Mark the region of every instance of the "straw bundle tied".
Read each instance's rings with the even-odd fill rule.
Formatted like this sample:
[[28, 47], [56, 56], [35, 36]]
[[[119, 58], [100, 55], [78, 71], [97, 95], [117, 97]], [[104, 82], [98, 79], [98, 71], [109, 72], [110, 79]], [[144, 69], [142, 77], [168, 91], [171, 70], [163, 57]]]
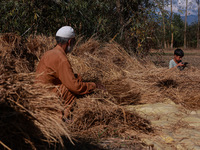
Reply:
[[[49, 95], [47, 91], [49, 87], [36, 87], [31, 79], [34, 78], [30, 72], [35, 71], [37, 64], [40, 59], [42, 54], [49, 49], [53, 48], [54, 44], [50, 45], [54, 41], [51, 36], [49, 38], [42, 36], [29, 37], [25, 43], [21, 42], [13, 42], [13, 40], [5, 40], [5, 37], [15, 39], [12, 35], [2, 35], [0, 39], [0, 49], [1, 65], [0, 74], [2, 77], [0, 82], [2, 95], [1, 100], [2, 108], [10, 108], [8, 109], [1, 109], [4, 117], [10, 114], [9, 110], [14, 114], [19, 113], [37, 129], [37, 135], [31, 136], [27, 130], [21, 130], [25, 124], [17, 124], [17, 132], [24, 133], [25, 137], [32, 149], [37, 148], [37, 144], [46, 147], [44, 143], [46, 138], [47, 143], [54, 143], [59, 142], [62, 146], [63, 140], [62, 136], [71, 137], [78, 139], [83, 139], [84, 141], [95, 142], [105, 139], [109, 139], [116, 138], [128, 140], [127, 137], [134, 139], [136, 144], [140, 139], [130, 134], [127, 130], [133, 130], [138, 133], [150, 134], [157, 134], [149, 121], [141, 117], [135, 112], [126, 111], [126, 105], [134, 105], [147, 103], [164, 102], [166, 98], [173, 100], [176, 104], [180, 104], [185, 107], [191, 109], [195, 109], [200, 108], [200, 95], [196, 93], [200, 90], [199, 81], [200, 83], [199, 70], [192, 68], [188, 68], [183, 71], [173, 70], [169, 70], [165, 68], [157, 68], [151, 63], [142, 64], [140, 60], [129, 56], [123, 48], [118, 43], [101, 43], [97, 40], [92, 38], [85, 42], [78, 42], [73, 53], [68, 56], [73, 68], [74, 72], [80, 74], [84, 81], [92, 81], [105, 86], [102, 90], [97, 90], [90, 95], [77, 99], [75, 104], [71, 111], [71, 122], [63, 124], [60, 119], [60, 112], [63, 108], [57, 96]], [[8, 142], [8, 137], [3, 142], [3, 144], [14, 145]], [[8, 136], [12, 135], [9, 130], [5, 130], [4, 134], [8, 132]], [[32, 139], [36, 139], [40, 134], [42, 138], [35, 141]], [[8, 124], [2, 123], [2, 126], [4, 127]]]

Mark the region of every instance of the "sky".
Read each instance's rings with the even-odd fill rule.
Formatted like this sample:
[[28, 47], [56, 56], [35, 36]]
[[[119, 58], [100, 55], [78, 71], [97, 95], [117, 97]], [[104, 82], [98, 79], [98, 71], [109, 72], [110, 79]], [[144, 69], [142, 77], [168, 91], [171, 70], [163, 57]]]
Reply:
[[[186, 2], [186, 0], [171, 0], [173, 1], [172, 10], [173, 8], [173, 13], [177, 13], [181, 15], [181, 16], [185, 16]], [[198, 15], [198, 7], [196, 1], [197, 0], [188, 0], [188, 16], [191, 15]], [[167, 5], [169, 6], [165, 7], [166, 10], [170, 12], [171, 10], [171, 5]]]

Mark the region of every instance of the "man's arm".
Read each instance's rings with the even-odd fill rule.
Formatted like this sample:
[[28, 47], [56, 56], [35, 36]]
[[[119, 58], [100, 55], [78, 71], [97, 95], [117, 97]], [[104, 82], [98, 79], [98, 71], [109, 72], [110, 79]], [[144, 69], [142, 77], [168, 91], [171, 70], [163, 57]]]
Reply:
[[76, 78], [74, 75], [74, 73], [69, 62], [67, 61], [65, 61], [61, 63], [58, 67], [58, 76], [62, 83], [63, 84], [73, 93], [78, 95], [82, 95], [90, 93], [96, 88], [96, 84], [92, 82], [81, 82], [83, 81], [79, 79], [81, 78]]

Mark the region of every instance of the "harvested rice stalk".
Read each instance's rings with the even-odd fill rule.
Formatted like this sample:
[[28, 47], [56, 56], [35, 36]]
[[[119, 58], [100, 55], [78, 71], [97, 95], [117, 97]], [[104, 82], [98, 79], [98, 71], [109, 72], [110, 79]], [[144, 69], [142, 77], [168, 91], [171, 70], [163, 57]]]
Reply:
[[138, 89], [135, 87], [130, 87], [129, 83], [124, 79], [123, 78], [119, 78], [121, 79], [111, 80], [106, 82], [105, 85], [108, 92], [109, 93], [116, 99], [116, 103], [120, 105], [130, 105], [135, 104], [139, 102], [141, 97], [140, 94], [139, 89]]
[[40, 61], [41, 55], [42, 57], [43, 53], [53, 48], [56, 44], [55, 38], [50, 36], [51, 37], [47, 37], [43, 35], [39, 35], [35, 36], [34, 35], [30, 35], [27, 39], [27, 43], [26, 41], [25, 46], [28, 52], [32, 54], [36, 55], [38, 61], [39, 59]]
[[72, 114], [72, 123], [68, 125], [69, 128], [73, 136], [78, 137], [80, 137], [88, 139], [96, 139], [97, 140], [101, 138], [116, 137], [123, 137], [123, 134], [125, 134], [126, 130], [135, 130], [139, 132], [149, 133], [153, 133], [153, 129], [148, 121], [138, 116], [137, 114], [133, 113], [127, 112], [121, 107], [113, 103], [109, 100], [109, 94], [106, 100], [106, 95], [103, 96], [105, 97], [98, 98], [97, 95], [92, 95], [85, 98], [78, 99], [76, 107], [74, 107]]
[[[34, 85], [33, 80], [35, 74], [16, 74], [14, 75], [8, 75], [2, 76], [0, 84], [1, 88], [0, 91], [1, 95], [0, 106], [0, 112], [1, 130], [0, 135], [2, 142], [12, 148], [16, 149], [17, 146], [20, 149], [40, 149], [41, 147], [45, 147], [54, 146], [58, 143], [64, 146], [63, 141], [63, 137], [70, 140], [69, 132], [64, 122], [61, 121], [61, 112], [63, 109], [61, 102], [58, 97], [48, 92], [48, 89], [53, 87], [48, 86]], [[13, 136], [16, 138], [11, 138]], [[18, 138], [18, 141], [15, 140]]]

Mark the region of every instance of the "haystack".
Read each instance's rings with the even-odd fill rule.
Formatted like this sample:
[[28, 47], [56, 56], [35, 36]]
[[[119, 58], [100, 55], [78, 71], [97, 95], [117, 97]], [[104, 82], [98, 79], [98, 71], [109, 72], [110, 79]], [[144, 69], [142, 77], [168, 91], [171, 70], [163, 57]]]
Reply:
[[176, 70], [170, 70], [167, 68], [158, 68], [151, 62], [143, 60], [141, 61], [134, 57], [130, 57], [126, 52], [120, 45], [116, 43], [111, 43], [101, 44], [96, 40], [90, 38], [87, 42], [81, 45], [74, 51], [73, 55], [69, 55], [69, 59], [70, 59], [76, 73], [80, 73], [85, 81], [91, 80], [102, 83], [106, 88], [107, 92], [114, 96], [118, 103], [124, 104], [141, 104], [148, 103], [163, 102], [165, 98], [169, 98], [176, 103], [192, 109], [199, 108], [199, 97], [197, 93], [200, 89], [198, 84], [200, 80], [199, 75], [199, 70], [196, 68], [191, 66], [182, 71]]
[[34, 75], [30, 73], [22, 74], [8, 75], [2, 74], [0, 84], [1, 88], [0, 92], [1, 98], [0, 102], [1, 112], [0, 118], [1, 122], [1, 130], [0, 137], [1, 135], [1, 140], [4, 144], [13, 149], [41, 149], [41, 147], [47, 148], [59, 143], [63, 146], [63, 137], [66, 137], [66, 139], [70, 139], [69, 132], [65, 124], [61, 120], [61, 111], [64, 109], [58, 97], [54, 95], [48, 93], [48, 89], [53, 87], [41, 87], [41, 85], [34, 85], [33, 81]]
[[[60, 101], [58, 97], [48, 92], [52, 87], [48, 86], [34, 85], [34, 73], [27, 73], [34, 69], [35, 65], [29, 63], [27, 55], [23, 55], [18, 48], [21, 48], [20, 38], [15, 35], [11, 34], [5, 34], [1, 35], [0, 50], [1, 63], [0, 68], [0, 124], [1, 124], [0, 129], [0, 142], [1, 148], [10, 149], [47, 149], [57, 147], [64, 147], [63, 139], [67, 140], [71, 140], [70, 133], [66, 126], [64, 122], [61, 121], [61, 111], [63, 110], [63, 106]], [[35, 56], [34, 52], [32, 55]]]
[[[1, 85], [5, 87], [1, 92], [4, 93], [1, 99], [2, 107], [7, 109], [2, 109], [5, 117], [11, 113], [21, 114], [23, 119], [18, 118], [21, 123], [16, 125], [16, 128], [9, 133], [10, 127], [5, 123], [3, 127], [8, 126], [8, 129], [2, 133], [5, 138], [1, 140], [4, 146], [15, 148], [17, 143], [8, 140], [11, 135], [19, 136], [21, 144], [19, 148], [25, 148], [36, 149], [41, 147], [46, 148], [48, 147], [46, 143], [50, 144], [55, 143], [60, 143], [63, 147], [63, 135], [70, 140], [70, 136], [77, 139], [82, 138], [86, 139], [87, 134], [92, 134], [91, 138], [87, 139], [89, 141], [98, 141], [98, 139], [103, 137], [105, 138], [117, 136], [121, 137], [125, 136], [126, 128], [129, 127], [139, 132], [154, 132], [150, 124], [147, 120], [143, 119], [136, 114], [124, 111], [124, 109], [118, 106], [134, 102], [133, 101], [127, 102], [124, 100], [134, 94], [136, 100], [138, 96], [138, 92], [132, 91], [124, 79], [126, 72], [127, 65], [131, 60], [124, 50], [120, 46], [116, 44], [104, 46], [103, 54], [97, 45], [96, 47], [95, 44], [100, 45], [100, 43], [91, 39], [87, 42], [89, 43], [94, 46], [93, 50], [86, 50], [84, 54], [86, 56], [82, 56], [83, 53], [71, 55], [69, 57], [73, 66], [75, 66], [74, 70], [81, 69], [76, 73], [81, 73], [85, 81], [89, 80], [103, 84], [107, 82], [107, 89], [106, 93], [101, 91], [93, 93], [90, 97], [97, 97], [93, 99], [89, 97], [80, 98], [81, 104], [77, 99], [77, 104], [74, 109], [73, 116], [74, 121], [72, 124], [68, 124], [61, 122], [60, 115], [63, 108], [58, 98], [54, 95], [49, 95], [47, 91], [50, 87], [36, 87], [33, 83], [34, 74], [28, 73], [34, 70], [42, 54], [52, 47], [46, 47], [44, 43], [51, 41], [51, 37], [43, 42], [42, 36], [28, 38], [26, 43], [22, 42], [20, 38], [14, 35], [7, 35], [2, 35], [1, 42], [2, 51], [6, 45], [9, 47], [1, 57], [3, 62], [1, 71], [2, 79]], [[16, 38], [20, 46], [8, 46], [14, 43], [3, 39], [6, 36]], [[119, 95], [116, 89], [113, 85], [121, 84], [123, 82], [127, 86], [126, 90], [122, 88], [121, 95]], [[33, 130], [28, 131], [26, 127], [24, 127], [24, 118], [30, 122]], [[109, 46], [117, 47], [115, 51], [119, 54], [112, 55], [116, 53], [109, 50]], [[106, 62], [107, 58], [101, 59], [103, 57], [113, 57], [113, 62], [112, 60], [108, 63]], [[103, 132], [106, 130], [102, 137], [98, 137], [98, 132]], [[92, 107], [88, 111], [88, 103]], [[82, 46], [87, 45], [86, 41]], [[89, 121], [82, 122], [84, 119]], [[31, 55], [32, 61], [29, 60]], [[108, 82], [109, 80], [114, 82]], [[115, 125], [117, 122], [119, 125]], [[23, 134], [26, 137], [22, 137]], [[96, 115], [97, 119], [94, 118]], [[77, 114], [82, 114], [81, 116]]]
[[21, 37], [15, 34], [10, 33], [0, 34], [0, 55], [1, 61], [5, 68], [9, 71], [11, 71], [11, 70], [15, 73], [25, 73], [34, 72], [36, 68], [35, 68], [40, 59], [42, 54], [46, 51], [53, 48], [55, 45], [55, 39], [52, 37], [47, 37], [43, 35], [36, 36], [30, 35], [26, 40], [22, 40]]
[[[199, 70], [194, 68], [187, 68], [183, 71], [174, 70], [170, 70], [166, 68], [156, 68], [153, 63], [142, 61], [134, 57], [129, 56], [123, 48], [118, 43], [102, 43], [97, 40], [92, 38], [85, 42], [81, 42], [77, 44], [73, 53], [68, 55], [68, 57], [72, 65], [74, 72], [80, 74], [84, 81], [92, 81], [102, 85], [103, 89], [98, 89], [90, 95], [77, 99], [75, 104], [71, 112], [71, 117], [69, 122], [64, 123], [59, 119], [60, 112], [63, 108], [59, 100], [56, 96], [48, 95], [46, 91], [49, 87], [45, 88], [33, 86], [33, 82], [30, 78], [34, 78], [30, 72], [34, 71], [41, 56], [44, 52], [52, 48], [55, 44], [52, 37], [32, 36], [25, 41], [20, 41], [20, 37], [15, 38], [18, 40], [5, 40], [5, 38], [0, 42], [1, 52], [1, 57], [3, 61], [1, 69], [1, 73], [2, 79], [1, 83], [3, 96], [1, 99], [3, 108], [9, 107], [9, 109], [2, 109], [4, 116], [10, 114], [9, 110], [14, 114], [18, 113], [31, 122], [34, 127], [32, 131], [39, 131], [32, 135], [27, 130], [23, 130], [23, 124], [13, 131], [17, 135], [26, 135], [21, 145], [27, 147], [26, 140], [32, 149], [42, 146], [46, 148], [45, 142], [50, 143], [54, 143], [58, 142], [62, 144], [63, 136], [72, 137], [75, 139], [87, 141], [94, 144], [100, 143], [109, 139], [118, 139], [131, 140], [133, 145], [139, 143], [140, 147], [143, 144], [137, 136], [139, 133], [150, 135], [156, 134], [156, 130], [152, 126], [150, 121], [141, 117], [134, 111], [127, 111], [126, 106], [133, 105], [148, 103], [164, 102], [166, 98], [170, 99], [176, 103], [181, 105], [186, 108], [192, 109], [196, 109], [200, 107], [199, 103], [200, 99], [198, 92], [200, 87], [196, 84], [200, 82], [199, 74]], [[16, 146], [8, 142], [8, 138], [1, 142], [10, 146]], [[8, 137], [13, 134], [6, 129], [4, 134], [9, 133]], [[129, 133], [129, 130], [135, 131], [135, 136]], [[14, 46], [9, 47], [12, 42]], [[103, 148], [109, 148], [104, 145]], [[9, 35], [15, 39], [13, 35]], [[42, 138], [38, 138], [39, 134]], [[24, 134], [18, 134], [19, 132]]]
[[[100, 44], [97, 40], [90, 39], [89, 41], [77, 47], [73, 54], [68, 56], [76, 73], [82, 74], [84, 81], [93, 81], [101, 84], [105, 87], [104, 92], [99, 95], [95, 92], [95, 96], [77, 100], [77, 105], [72, 113], [74, 119], [72, 124], [70, 124], [69, 128], [76, 137], [84, 137], [84, 139], [90, 137], [99, 141], [105, 138], [114, 137], [118, 137], [123, 138], [132, 136], [127, 129], [135, 130], [138, 133], [144, 133], [149, 135], [156, 134], [156, 132], [149, 121], [141, 117], [137, 117], [137, 113], [126, 111], [126, 107], [132, 105], [157, 103], [160, 102], [165, 102], [166, 100], [170, 100], [181, 106], [185, 109], [195, 110], [200, 108], [199, 105], [200, 98], [198, 93], [199, 89], [199, 70], [193, 67], [185, 68], [185, 71], [174, 70], [170, 70], [167, 68], [158, 68], [152, 63], [138, 60], [134, 57], [130, 57], [120, 45], [113, 43]], [[121, 120], [135, 120], [136, 122], [129, 123]], [[143, 131], [140, 127], [144, 127]], [[132, 117], [127, 117], [131, 114]], [[107, 97], [105, 93], [108, 93]], [[113, 115], [115, 119], [113, 120]]]

